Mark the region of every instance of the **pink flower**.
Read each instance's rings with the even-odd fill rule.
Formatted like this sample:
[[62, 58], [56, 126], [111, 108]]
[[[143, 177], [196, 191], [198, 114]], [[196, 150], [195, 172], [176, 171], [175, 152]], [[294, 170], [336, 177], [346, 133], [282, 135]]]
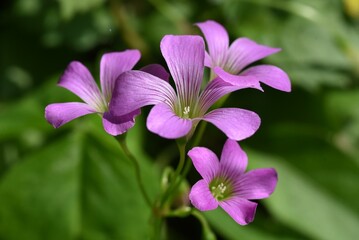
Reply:
[[112, 92], [116, 81], [120, 74], [133, 68], [140, 58], [140, 52], [137, 50], [126, 50], [128, 51], [108, 53], [102, 56], [100, 67], [100, 80], [102, 92], [100, 90], [88, 69], [80, 62], [74, 61], [69, 64], [61, 78], [58, 85], [67, 89], [81, 98], [85, 103], [78, 102], [56, 103], [48, 105], [45, 109], [45, 117], [47, 121], [57, 128], [70, 121], [81, 116], [93, 113], [97, 113], [101, 115], [103, 119], [103, 124], [105, 131], [112, 135], [119, 135], [125, 132], [134, 125], [134, 117], [140, 113], [140, 109], [136, 109], [124, 115], [116, 116], [110, 113], [109, 102], [112, 97]]
[[258, 84], [260, 82], [279, 90], [287, 92], [291, 92], [291, 86], [290, 81], [286, 73], [278, 67], [270, 65], [261, 65], [244, 69], [249, 65], [254, 62], [280, 51], [282, 49], [261, 45], [247, 38], [237, 38], [229, 47], [229, 39], [228, 34], [224, 27], [215, 21], [209, 20], [208, 21], [195, 24], [201, 29], [207, 42], [208, 52], [205, 57], [205, 65], [213, 70], [218, 77], [230, 83], [239, 82], [244, 78], [252, 81], [254, 85]]
[[239, 225], [245, 225], [253, 221], [256, 210], [257, 203], [248, 200], [257, 199], [261, 199], [269, 197], [273, 192], [277, 183], [277, 174], [275, 170], [270, 168], [264, 169], [258, 169], [245, 172], [248, 160], [246, 153], [242, 150], [237, 142], [232, 140], [228, 139], [224, 145], [220, 161], [212, 151], [203, 147], [196, 147], [189, 151], [188, 155], [191, 159], [197, 171], [199, 172], [203, 179], [198, 181], [192, 188], [189, 195], [191, 203], [198, 209], [202, 211], [206, 211], [215, 209], [220, 205]]
[[228, 83], [219, 78], [212, 81], [201, 91], [201, 87], [203, 79], [205, 50], [203, 38], [199, 36], [178, 36], [166, 35], [161, 42], [161, 50], [162, 54], [165, 59], [175, 84], [175, 89], [171, 86], [169, 82], [142, 71], [129, 71], [121, 75], [116, 84], [110, 106], [111, 112], [115, 115], [123, 115], [147, 105], [155, 105], [150, 112], [147, 121], [147, 128], [151, 131], [165, 138], [174, 139], [183, 137], [192, 132], [195, 128], [199, 121], [203, 120], [211, 123], [217, 127], [226, 134], [228, 138], [236, 140], [241, 140], [250, 136], [255, 133], [260, 124], [260, 118], [255, 112], [237, 108], [220, 108], [207, 112], [213, 104], [224, 95], [242, 88], [257, 87], [252, 82], [248, 83], [245, 79], [237, 83]]

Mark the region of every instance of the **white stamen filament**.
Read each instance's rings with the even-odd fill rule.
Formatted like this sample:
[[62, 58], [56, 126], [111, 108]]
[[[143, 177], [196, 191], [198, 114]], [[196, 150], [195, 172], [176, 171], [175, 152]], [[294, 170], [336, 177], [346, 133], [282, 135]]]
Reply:
[[217, 187], [213, 186], [211, 188], [213, 196], [218, 199], [219, 198], [223, 198], [224, 196], [224, 194], [227, 188], [228, 187], [223, 184], [225, 183], [220, 183]]
[[188, 116], [189, 118], [190, 108], [191, 107], [187, 106], [185, 108], [184, 106], [183, 115], [183, 116], [187, 118]]

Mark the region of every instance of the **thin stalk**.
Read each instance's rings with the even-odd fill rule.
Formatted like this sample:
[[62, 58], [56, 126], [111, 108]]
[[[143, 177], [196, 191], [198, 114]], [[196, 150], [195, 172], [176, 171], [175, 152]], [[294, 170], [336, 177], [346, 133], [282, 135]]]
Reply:
[[131, 48], [137, 49], [141, 50], [142, 56], [147, 57], [150, 51], [148, 44], [144, 40], [138, 32], [139, 32], [134, 25], [134, 21], [131, 17], [127, 8], [126, 5], [116, 0], [110, 0], [110, 9], [114, 18], [114, 20], [117, 26], [121, 36], [126, 43]]
[[150, 239], [153, 240], [160, 240], [161, 238], [163, 219], [163, 217], [161, 216], [156, 215], [158, 214], [153, 214], [152, 217], [151, 224], [153, 228], [152, 227], [153, 231], [152, 233], [151, 231], [151, 235]]
[[165, 204], [168, 199], [178, 186], [177, 181], [179, 181], [180, 182], [182, 178], [181, 173], [182, 170], [185, 164], [186, 157], [185, 159], [186, 153], [186, 143], [188, 142], [177, 141], [178, 148], [180, 155], [180, 159], [177, 167], [174, 173], [173, 177], [167, 190], [164, 194], [162, 200], [161, 198], [160, 207], [161, 207]]
[[191, 145], [192, 147], [197, 146], [200, 142], [202, 138], [206, 128], [207, 124], [207, 122], [203, 121], [200, 124], [200, 125], [194, 140], [192, 144]]
[[140, 188], [140, 190], [146, 202], [149, 207], [152, 207], [152, 203], [145, 189], [141, 175], [140, 165], [135, 157], [128, 148], [126, 141], [126, 138], [125, 133], [124, 135], [120, 135], [114, 138], [116, 138], [116, 139], [119, 143], [124, 153], [131, 162], [133, 163], [135, 171], [137, 182]]
[[[193, 147], [198, 146], [198, 145], [202, 139], [202, 138], [207, 126], [207, 122], [202, 122], [199, 127], [198, 131], [194, 140], [192, 144], [190, 145]], [[173, 188], [176, 189], [180, 184], [183, 179], [186, 178], [192, 164], [191, 165], [192, 161], [187, 158], [184, 162], [185, 162], [181, 176], [178, 181], [178, 183], [175, 183], [175, 184]], [[223, 101], [218, 102], [218, 103], [217, 107], [220, 108], [224, 103], [227, 99], [227, 95], [223, 100]]]
[[[163, 198], [161, 204], [164, 204], [175, 190], [176, 190], [181, 183], [182, 181], [187, 175], [190, 169], [192, 163], [190, 159], [186, 157], [186, 143], [182, 143], [178, 142], [178, 146], [180, 154], [180, 159], [179, 164], [175, 172], [173, 180], [170, 185], [168, 189], [165, 193]], [[197, 146], [201, 140], [205, 131], [207, 124], [206, 122], [202, 122], [200, 126], [197, 134], [192, 144], [190, 145], [194, 146]]]
[[163, 223], [163, 219], [166, 214], [165, 212], [164, 214], [165, 209], [165, 205], [167, 201], [175, 190], [177, 186], [176, 182], [177, 182], [178, 177], [180, 180], [181, 178], [180, 174], [183, 168], [185, 160], [185, 156], [186, 142], [184, 141], [180, 141], [180, 139], [177, 143], [180, 155], [180, 159], [177, 167], [174, 173], [173, 178], [170, 182], [169, 186], [168, 187], [165, 191], [162, 196], [159, 200], [155, 205], [153, 209], [152, 216], [152, 220], [151, 222], [153, 227], [152, 238], [150, 239], [157, 240], [161, 238], [161, 231]]
[[194, 209], [192, 209], [191, 214], [198, 219], [202, 226], [202, 234], [203, 234], [202, 238], [206, 240], [215, 240], [216, 238], [215, 234], [212, 231], [207, 221], [203, 215], [198, 211]]
[[177, 217], [184, 218], [189, 216], [190, 215], [194, 216], [200, 223], [202, 227], [202, 239], [205, 240], [216, 240], [216, 236], [211, 229], [209, 224], [206, 218], [197, 210], [193, 208], [189, 207], [185, 207], [169, 212], [167, 215], [167, 217]]

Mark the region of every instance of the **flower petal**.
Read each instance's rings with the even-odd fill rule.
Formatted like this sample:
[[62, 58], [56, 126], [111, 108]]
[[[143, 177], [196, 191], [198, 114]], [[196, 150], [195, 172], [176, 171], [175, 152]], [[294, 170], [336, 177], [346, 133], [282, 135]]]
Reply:
[[215, 66], [214, 71], [218, 76], [220, 78], [226, 82], [238, 87], [243, 88], [254, 88], [263, 91], [263, 90], [260, 85], [259, 81], [256, 77], [252, 76], [247, 76], [237, 75], [231, 74], [225, 71], [221, 68], [220, 67], [216, 67]]
[[240, 146], [236, 141], [229, 139], [228, 139], [225, 144], [222, 151], [220, 163], [221, 168], [221, 172], [226, 176], [232, 179], [237, 177], [241, 175], [245, 172], [247, 166], [248, 160], [246, 153], [242, 150]]
[[69, 64], [64, 73], [60, 79], [58, 85], [67, 89], [72, 92], [78, 96], [89, 105], [93, 107], [97, 111], [102, 112], [106, 108], [106, 104], [104, 99], [95, 81], [90, 73], [86, 67], [82, 63], [74, 61]]
[[275, 169], [269, 168], [259, 169], [252, 170], [246, 173], [239, 179], [235, 182], [234, 190], [238, 196], [243, 198], [250, 199], [261, 199], [269, 197], [275, 189], [278, 180], [277, 173]]
[[131, 70], [139, 60], [141, 56], [140, 51], [136, 50], [127, 50], [122, 52], [113, 52], [104, 54], [101, 59], [100, 68], [100, 78], [102, 91], [105, 97], [107, 102], [109, 102], [111, 98], [113, 89], [115, 84], [115, 82], [119, 75], [126, 71]]
[[[249, 77], [240, 77], [232, 75], [228, 78], [224, 78], [227, 80], [221, 79], [223, 78], [218, 77], [208, 83], [208, 84], [201, 94], [199, 100], [199, 115], [204, 115], [211, 106], [218, 100], [225, 95], [232, 92], [245, 88], [254, 88], [261, 89], [259, 83], [256, 79]], [[230, 75], [222, 70], [220, 71], [225, 74]]]
[[218, 203], [210, 191], [208, 183], [204, 180], [199, 180], [196, 184], [192, 186], [189, 196], [189, 198], [193, 206], [194, 206], [201, 211], [207, 211], [216, 209], [218, 207]]
[[254, 112], [247, 110], [236, 108], [220, 108], [222, 109], [217, 109], [210, 112], [206, 114], [203, 118], [204, 120], [213, 124], [226, 134], [228, 138], [238, 141], [249, 137], [256, 132], [260, 125], [260, 119], [258, 115]]
[[224, 66], [229, 45], [229, 39], [228, 34], [226, 30], [223, 26], [216, 22], [211, 20], [195, 24], [201, 29], [206, 41], [211, 61], [211, 67], [218, 66]]
[[188, 134], [192, 127], [192, 121], [189, 119], [184, 119], [177, 116], [173, 111], [169, 105], [161, 103], [154, 106], [151, 110], [148, 116], [147, 121], [147, 127], [150, 131], [155, 133], [164, 138], [172, 139], [176, 139], [184, 136]]
[[219, 202], [219, 204], [236, 222], [241, 225], [246, 225], [254, 220], [255, 213], [256, 211], [257, 203], [249, 201], [248, 200], [237, 197], [232, 197], [232, 198]]
[[210, 183], [217, 174], [220, 168], [219, 160], [218, 159], [216, 155], [210, 150], [206, 148], [202, 147], [194, 147], [188, 152], [188, 156], [190, 157], [192, 161], [194, 166], [199, 173], [202, 177], [204, 179], [209, 183]]
[[153, 105], [164, 102], [170, 105], [174, 108], [173, 104], [175, 103], [176, 95], [171, 85], [167, 82], [157, 77], [145, 72], [141, 71], [129, 71], [120, 75], [120, 76], [116, 82], [111, 101], [109, 106], [111, 114], [117, 116], [121, 116], [129, 113], [144, 106], [149, 105]]
[[212, 66], [212, 62], [211, 58], [207, 52], [205, 52], [205, 56], [204, 63], [205, 66], [210, 68]]
[[158, 64], [150, 64], [146, 66], [140, 69], [140, 70], [148, 73], [164, 80], [168, 82], [169, 80], [170, 75], [165, 69], [162, 65]]
[[204, 56], [205, 52], [203, 39], [199, 36], [180, 36], [166, 35], [161, 42], [161, 50], [162, 54], [165, 59], [176, 86], [177, 92], [180, 102], [183, 106], [181, 107], [191, 106], [193, 101], [197, 98], [199, 93], [203, 76], [204, 66]]
[[73, 102], [69, 102], [65, 103], [56, 103], [48, 105], [45, 109], [45, 117], [48, 122], [53, 125], [53, 127], [57, 128], [74, 119], [88, 114], [94, 113], [96, 112], [92, 107], [85, 103]]
[[229, 49], [227, 58], [227, 62], [225, 66], [226, 70], [233, 74], [237, 74], [244, 68], [250, 64], [256, 61], [278, 52], [282, 49], [274, 48], [259, 44], [247, 38], [239, 38], [232, 43]]
[[240, 76], [243, 76], [254, 77], [258, 79], [258, 81], [262, 82], [271, 87], [281, 91], [290, 92], [291, 90], [291, 84], [288, 75], [281, 69], [275, 66], [269, 65], [258, 65], [260, 66], [255, 66], [247, 69], [240, 74]]
[[135, 123], [135, 117], [140, 114], [140, 110], [134, 110], [136, 111], [130, 113], [123, 116], [114, 116], [109, 112], [105, 112], [103, 115], [103, 124], [105, 131], [111, 135], [116, 136], [124, 133], [129, 129], [133, 127]]

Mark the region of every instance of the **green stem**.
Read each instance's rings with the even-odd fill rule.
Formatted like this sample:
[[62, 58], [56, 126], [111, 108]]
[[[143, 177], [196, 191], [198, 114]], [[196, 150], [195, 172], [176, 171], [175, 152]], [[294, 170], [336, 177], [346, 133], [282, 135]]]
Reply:
[[162, 228], [163, 220], [162, 216], [160, 216], [157, 214], [153, 214], [151, 223], [153, 227], [153, 232], [151, 232], [151, 236], [150, 239], [153, 240], [160, 240], [161, 238], [161, 232]]
[[166, 209], [165, 207], [166, 203], [170, 197], [177, 187], [176, 183], [178, 178], [181, 179], [180, 174], [183, 168], [185, 160], [185, 156], [186, 142], [184, 141], [178, 140], [177, 143], [180, 154], [180, 160], [168, 187], [165, 191], [162, 196], [156, 204], [153, 209], [152, 216], [152, 220], [151, 222], [153, 226], [152, 238], [151, 239], [157, 240], [161, 238], [161, 231], [163, 223], [163, 218], [166, 214]]
[[126, 140], [126, 134], [125, 134], [115, 137], [116, 139], [119, 143], [123, 151], [128, 158], [133, 164], [135, 169], [135, 173], [138, 184], [140, 188], [140, 190], [146, 202], [149, 207], [152, 207], [152, 203], [145, 189], [142, 179], [141, 175], [140, 166], [137, 160], [133, 154], [132, 154], [127, 145]]
[[180, 155], [180, 158], [179, 163], [176, 170], [174, 174], [174, 181], [179, 176], [183, 168], [185, 160], [186, 152], [186, 142], [182, 143], [181, 142], [177, 142], [178, 147]]
[[214, 106], [215, 106], [214, 108], [216, 109], [222, 107], [229, 97], [230, 95], [230, 93], [226, 95], [221, 98], [216, 102]]
[[[190, 169], [192, 161], [187, 158], [186, 160], [186, 143], [177, 142], [180, 154], [180, 160], [177, 168], [174, 174], [173, 180], [172, 180], [168, 189], [165, 193], [160, 206], [166, 202], [171, 195], [178, 187], [181, 183], [182, 181], [187, 175]], [[200, 126], [197, 134], [192, 144], [190, 145], [194, 146], [197, 146], [201, 140], [205, 131], [207, 124], [206, 122], [202, 122]], [[181, 172], [182, 170], [182, 174], [180, 174]]]
[[215, 234], [212, 231], [207, 221], [203, 215], [198, 211], [194, 209], [191, 212], [192, 215], [198, 219], [202, 226], [202, 230], [203, 234], [202, 238], [206, 240], [215, 240], [216, 238]]
[[134, 20], [132, 19], [126, 6], [126, 4], [121, 4], [121, 2], [116, 0], [109, 1], [110, 5], [110, 9], [114, 18], [114, 20], [117, 26], [121, 36], [126, 43], [130, 48], [139, 49], [141, 52], [143, 57], [147, 57], [150, 50], [148, 45], [141, 36], [136, 28], [134, 24]]
[[211, 68], [210, 72], [210, 76], [209, 81], [212, 81], [216, 76], [216, 75], [212, 68]]
[[194, 140], [192, 144], [191, 143], [192, 147], [197, 146], [200, 142], [202, 138], [206, 128], [207, 124], [207, 122], [203, 121], [200, 124], [200, 125]]
[[186, 153], [186, 146], [187, 142], [183, 142], [179, 140], [177, 142], [178, 148], [180, 155], [180, 159], [177, 167], [175, 171], [172, 179], [168, 188], [165, 192], [162, 199], [161, 198], [160, 207], [161, 207], [164, 205], [171, 195], [175, 190], [179, 184], [177, 184], [177, 180], [180, 184], [182, 177], [180, 174], [185, 164], [186, 157], [185, 159]]

